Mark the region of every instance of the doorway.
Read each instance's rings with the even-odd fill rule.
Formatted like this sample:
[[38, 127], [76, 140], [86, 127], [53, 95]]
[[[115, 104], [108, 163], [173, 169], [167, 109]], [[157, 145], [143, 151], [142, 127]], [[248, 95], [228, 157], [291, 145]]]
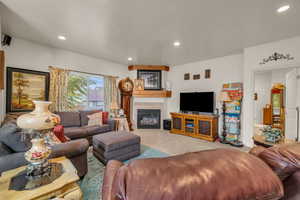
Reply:
[[[255, 72], [254, 77], [254, 116], [254, 128], [256, 131], [261, 128], [265, 125], [270, 125], [269, 123], [275, 124], [275, 118], [271, 118], [276, 114], [284, 122], [282, 125], [285, 138], [292, 140], [299, 140], [298, 136], [299, 134], [299, 116], [298, 118], [300, 103], [300, 68], [287, 68], [283, 69], [275, 69]], [[273, 96], [272, 89], [278, 85], [282, 85], [284, 89], [282, 91], [282, 106], [275, 109]], [[279, 115], [281, 109], [283, 115]], [[271, 113], [268, 114], [268, 107]], [[267, 115], [271, 115], [270, 119]]]

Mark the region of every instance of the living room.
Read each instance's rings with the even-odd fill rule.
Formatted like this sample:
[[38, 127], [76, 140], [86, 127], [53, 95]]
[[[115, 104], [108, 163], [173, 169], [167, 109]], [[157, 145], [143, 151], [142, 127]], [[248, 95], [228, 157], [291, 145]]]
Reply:
[[[299, 141], [300, 55], [299, 2], [294, 0], [256, 1], [241, 2], [234, 0], [224, 2], [203, 0], [187, 2], [175, 1], [89, 1], [84, 3], [77, 1], [35, 1], [1, 0], [0, 5], [0, 30], [1, 34], [0, 55], [0, 169], [0, 195], [8, 199], [101, 199], [105, 200], [126, 199], [206, 199], [300, 199], [300, 149]], [[44, 122], [35, 115], [43, 111], [47, 118]]]

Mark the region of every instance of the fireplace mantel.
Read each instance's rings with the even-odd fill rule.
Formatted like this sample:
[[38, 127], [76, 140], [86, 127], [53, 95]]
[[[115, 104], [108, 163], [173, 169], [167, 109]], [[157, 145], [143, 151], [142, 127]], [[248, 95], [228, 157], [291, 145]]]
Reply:
[[163, 90], [144, 90], [140, 91], [134, 91], [133, 94], [134, 97], [147, 98], [170, 98], [172, 94], [172, 92], [171, 91]]

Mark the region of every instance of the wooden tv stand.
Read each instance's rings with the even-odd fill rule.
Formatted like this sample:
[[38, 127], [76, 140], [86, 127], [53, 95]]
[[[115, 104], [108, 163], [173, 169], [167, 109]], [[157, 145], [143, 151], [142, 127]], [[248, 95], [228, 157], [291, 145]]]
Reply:
[[174, 113], [170, 113], [172, 118], [172, 127], [170, 132], [175, 134], [179, 134], [193, 137], [213, 142], [214, 141], [215, 141], [218, 136], [218, 116], [214, 115], [210, 115], [200, 114], [199, 115], [195, 114]]

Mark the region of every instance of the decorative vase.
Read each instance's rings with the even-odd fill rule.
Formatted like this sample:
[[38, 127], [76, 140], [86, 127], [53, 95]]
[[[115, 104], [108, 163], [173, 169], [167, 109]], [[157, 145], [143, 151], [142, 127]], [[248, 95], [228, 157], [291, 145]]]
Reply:
[[17, 125], [22, 128], [24, 129], [43, 130], [47, 130], [51, 129], [57, 124], [60, 122], [60, 117], [50, 112], [48, 107], [51, 103], [52, 102], [44, 101], [32, 101], [35, 105], [35, 109], [31, 112], [27, 114], [21, 115], [17, 120]]
[[45, 175], [48, 175], [49, 170], [49, 166], [47, 160], [51, 152], [51, 150], [45, 143], [44, 135], [51, 130], [54, 126], [60, 122], [59, 116], [54, 114], [50, 112], [48, 108], [51, 102], [43, 101], [33, 101], [35, 105], [35, 109], [30, 113], [22, 115], [17, 119], [17, 125], [21, 128], [28, 130], [28, 133], [32, 135], [32, 148], [25, 153], [25, 159], [30, 163], [27, 168], [27, 178], [38, 178]]

